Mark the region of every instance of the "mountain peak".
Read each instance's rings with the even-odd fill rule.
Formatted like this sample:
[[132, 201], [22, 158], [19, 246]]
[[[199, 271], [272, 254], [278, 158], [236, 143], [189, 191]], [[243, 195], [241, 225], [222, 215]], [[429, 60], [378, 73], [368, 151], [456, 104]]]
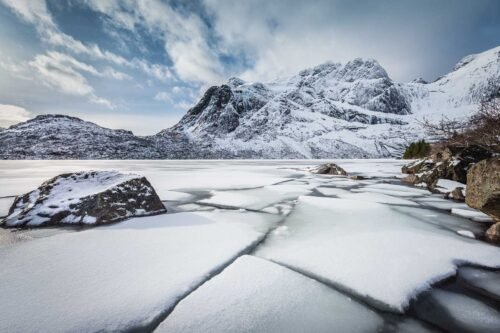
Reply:
[[237, 77], [230, 77], [227, 82], [227, 86], [232, 87], [230, 88], [235, 88], [242, 85], [246, 83], [245, 81]]

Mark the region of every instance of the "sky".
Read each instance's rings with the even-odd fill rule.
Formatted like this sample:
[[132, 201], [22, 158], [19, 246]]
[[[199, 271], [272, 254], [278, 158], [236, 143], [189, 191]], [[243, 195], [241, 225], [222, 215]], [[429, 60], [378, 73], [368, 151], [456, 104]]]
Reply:
[[128, 129], [139, 135], [153, 134], [176, 123], [189, 108], [193, 106], [208, 87], [223, 84], [229, 77], [236, 76], [248, 81], [266, 82], [276, 78], [295, 74], [302, 70], [328, 61], [344, 63], [357, 57], [377, 59], [394, 81], [403, 82], [419, 77], [431, 81], [446, 73], [464, 56], [500, 46], [500, 1], [494, 0], [307, 0], [190, 0], [0, 0], [0, 127], [5, 127], [41, 114], [54, 113], [73, 115], [106, 127]]

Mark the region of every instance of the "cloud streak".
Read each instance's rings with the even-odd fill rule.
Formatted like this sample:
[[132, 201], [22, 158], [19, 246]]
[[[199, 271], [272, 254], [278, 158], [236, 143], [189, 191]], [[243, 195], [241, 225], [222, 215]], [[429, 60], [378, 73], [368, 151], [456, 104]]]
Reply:
[[18, 16], [27, 22], [33, 24], [37, 30], [43, 41], [50, 45], [62, 47], [68, 51], [77, 54], [87, 55], [95, 59], [105, 60], [114, 64], [140, 70], [146, 74], [156, 79], [163, 81], [173, 78], [173, 75], [168, 67], [158, 64], [151, 64], [144, 60], [135, 58], [130, 60], [107, 50], [102, 50], [98, 45], [94, 44], [87, 45], [76, 39], [62, 32], [54, 22], [52, 17], [47, 7], [45, 0], [0, 0], [5, 5], [15, 12]]
[[[48, 86], [66, 94], [78, 96], [84, 96], [88, 98], [90, 102], [102, 105], [113, 110], [114, 106], [113, 103], [106, 99], [96, 95], [93, 88], [81, 73], [84, 72], [101, 77], [106, 74], [98, 71], [92, 66], [81, 62], [67, 55], [57, 52], [49, 52], [46, 54], [37, 55], [33, 61], [29, 62], [29, 66], [36, 70], [42, 83]], [[121, 77], [123, 74], [113, 71], [113, 75]]]

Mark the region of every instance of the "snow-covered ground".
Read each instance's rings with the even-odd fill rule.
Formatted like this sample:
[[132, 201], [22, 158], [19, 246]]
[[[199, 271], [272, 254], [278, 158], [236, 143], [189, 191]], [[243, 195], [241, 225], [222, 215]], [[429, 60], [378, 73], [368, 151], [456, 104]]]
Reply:
[[[434, 332], [435, 327], [450, 331], [460, 328], [471, 331], [497, 331], [500, 315], [492, 304], [499, 301], [487, 296], [499, 294], [495, 287], [500, 266], [500, 248], [480, 241], [488, 224], [484, 216], [460, 203], [454, 203], [426, 190], [402, 185], [400, 168], [406, 161], [388, 160], [334, 160], [350, 174], [367, 177], [359, 181], [340, 176], [314, 175], [304, 170], [323, 161], [293, 161], [242, 160], [238, 161], [0, 161], [0, 204], [7, 207], [12, 197], [33, 190], [44, 181], [61, 173], [85, 170], [114, 170], [146, 176], [170, 212], [164, 215], [135, 218], [117, 224], [86, 229], [58, 228], [19, 231], [0, 229], [0, 331], [39, 332], [153, 330], [176, 332], [334, 331], [373, 332], [377, 331]], [[449, 319], [438, 320], [427, 313], [411, 311], [413, 302], [426, 290], [431, 290], [426, 299], [448, 313]], [[467, 293], [444, 291], [432, 286], [445, 278], [455, 276], [457, 269], [473, 288]], [[464, 266], [487, 267], [491, 273], [468, 271]], [[480, 298], [469, 294], [482, 290]], [[404, 316], [390, 315], [387, 310]]]

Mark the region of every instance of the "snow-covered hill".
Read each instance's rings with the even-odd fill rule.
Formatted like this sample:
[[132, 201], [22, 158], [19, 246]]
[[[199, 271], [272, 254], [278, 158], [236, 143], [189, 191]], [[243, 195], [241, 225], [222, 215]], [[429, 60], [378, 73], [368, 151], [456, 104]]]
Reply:
[[407, 83], [395, 83], [376, 60], [356, 59], [345, 64], [327, 63], [302, 71], [298, 74], [266, 83], [246, 82], [238, 78], [230, 78], [226, 84], [209, 88], [199, 102], [174, 126], [150, 137], [138, 137], [129, 131], [107, 129], [77, 118], [58, 115], [44, 115], [0, 131], [0, 158], [9, 159], [41, 158], [76, 159], [241, 158], [362, 158], [399, 156], [409, 143], [426, 136], [418, 121], [423, 119], [438, 120], [444, 115], [450, 118], [464, 117], [475, 111], [489, 79], [500, 76], [500, 46], [479, 54], [466, 56], [450, 72], [430, 84], [419, 78]]
[[78, 118], [60, 115], [42, 115], [30, 120], [10, 127], [0, 132], [0, 140], [1, 144], [0, 151], [1, 157], [5, 159], [109, 159], [132, 158], [159, 158], [159, 154], [150, 140], [134, 136], [132, 132], [123, 130], [113, 130], [101, 127], [92, 123], [84, 121]]

